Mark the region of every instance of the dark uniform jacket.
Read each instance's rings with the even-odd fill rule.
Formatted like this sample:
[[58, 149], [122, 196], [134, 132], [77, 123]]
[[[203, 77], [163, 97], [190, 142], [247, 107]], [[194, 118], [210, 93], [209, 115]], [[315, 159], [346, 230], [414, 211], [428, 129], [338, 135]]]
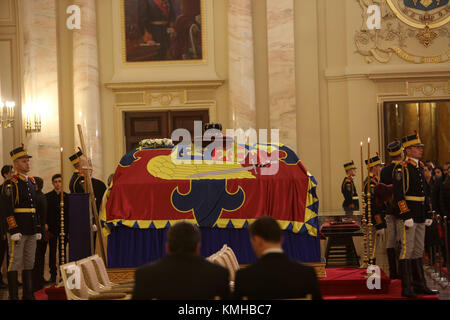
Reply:
[[[377, 230], [381, 229], [386, 228], [386, 224], [385, 217], [386, 211], [384, 206], [377, 206], [375, 195], [375, 187], [379, 182], [378, 177], [371, 174], [370, 179], [370, 185], [368, 182], [368, 177], [364, 181], [365, 200], [367, 204], [367, 196], [369, 185], [370, 187], [370, 198], [371, 204], [370, 202], [371, 214], [371, 221]], [[366, 215], [366, 219], [368, 219], [368, 206], [366, 206], [365, 213]]]
[[[51, 236], [55, 236], [59, 237], [61, 228], [61, 214], [60, 205], [61, 197], [57, 194], [55, 190], [54, 190], [44, 195], [46, 196], [48, 208], [47, 213], [47, 221], [48, 229], [51, 234]], [[64, 234], [68, 235], [69, 226], [68, 199], [68, 194], [64, 192]]]
[[[380, 183], [382, 183], [386, 185], [393, 185], [394, 179], [394, 169], [397, 164], [401, 162], [399, 161], [393, 160], [390, 164], [382, 168], [380, 175]], [[386, 214], [391, 214], [395, 216], [399, 215], [398, 214], [398, 211], [395, 205], [387, 210], [386, 209]]]
[[225, 299], [229, 297], [229, 274], [228, 270], [218, 265], [211, 263], [202, 257], [192, 254], [179, 253], [168, 255], [155, 262], [137, 269], [135, 276], [135, 286], [133, 292], [132, 299], [156, 299], [161, 300], [165, 299], [176, 300], [202, 300], [211, 299], [218, 297]]
[[430, 211], [429, 188], [427, 188], [424, 173], [424, 164], [420, 161], [418, 165], [414, 160], [408, 158], [395, 166], [394, 181], [394, 203], [398, 206], [399, 216], [401, 219], [406, 220], [412, 218], [415, 223], [423, 223], [427, 219], [432, 219], [432, 215]]
[[[42, 232], [39, 220], [39, 216], [36, 212], [37, 207], [36, 196], [36, 185], [34, 179], [29, 176], [27, 181], [22, 175], [16, 175], [14, 176], [3, 184], [1, 194], [5, 209], [4, 214], [6, 218], [8, 226], [8, 232], [12, 235], [17, 233], [21, 233], [24, 235], [31, 235]], [[30, 212], [34, 209], [35, 212]]]
[[[1, 237], [5, 235], [6, 235], [8, 230], [8, 226], [6, 218], [5, 211], [4, 201], [3, 197], [0, 197], [0, 240], [4, 239]], [[0, 185], [0, 191], [2, 190], [3, 186], [4, 185]]]
[[320, 288], [314, 269], [292, 260], [285, 253], [272, 252], [263, 255], [259, 260], [245, 268], [238, 270], [236, 274], [235, 283], [234, 299], [240, 299], [243, 297], [248, 297], [248, 299], [277, 299], [300, 298], [304, 297], [308, 294], [312, 294], [312, 299], [317, 300], [322, 299]]
[[342, 207], [347, 208], [353, 203], [354, 207], [348, 209], [355, 210], [359, 210], [359, 200], [355, 185], [353, 180], [352, 177], [347, 176], [344, 179], [341, 186], [341, 191], [344, 197], [344, 201]]

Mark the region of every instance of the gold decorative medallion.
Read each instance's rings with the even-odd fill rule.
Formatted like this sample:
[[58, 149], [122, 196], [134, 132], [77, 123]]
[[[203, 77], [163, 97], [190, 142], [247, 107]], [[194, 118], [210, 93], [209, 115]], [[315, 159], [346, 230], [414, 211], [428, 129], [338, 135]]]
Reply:
[[[354, 41], [357, 52], [362, 55], [367, 63], [377, 62], [382, 63], [388, 63], [394, 55], [405, 61], [416, 64], [435, 63], [442, 63], [450, 60], [450, 51], [448, 47], [448, 40], [450, 36], [450, 0], [368, 0], [362, 1], [356, 0], [361, 7], [363, 20], [361, 27], [355, 34]], [[417, 49], [413, 42], [420, 43], [426, 49], [426, 55], [423, 54], [424, 50]], [[370, 25], [369, 21], [375, 22], [378, 18], [378, 24]], [[378, 8], [374, 13], [373, 7]], [[444, 52], [441, 48], [447, 48]]]

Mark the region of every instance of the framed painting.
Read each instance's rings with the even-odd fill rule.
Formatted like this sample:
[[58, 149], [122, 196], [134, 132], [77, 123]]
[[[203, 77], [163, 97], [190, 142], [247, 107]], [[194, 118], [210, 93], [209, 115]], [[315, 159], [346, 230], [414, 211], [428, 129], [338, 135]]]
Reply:
[[122, 9], [123, 51], [124, 63], [171, 62], [180, 62], [184, 63], [204, 61], [206, 53], [205, 44], [205, 17], [204, 0], [122, 0]]

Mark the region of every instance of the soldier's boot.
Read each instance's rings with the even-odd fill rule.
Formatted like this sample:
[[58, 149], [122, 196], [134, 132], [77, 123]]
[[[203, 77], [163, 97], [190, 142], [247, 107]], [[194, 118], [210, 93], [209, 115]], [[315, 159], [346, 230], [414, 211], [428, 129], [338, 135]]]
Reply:
[[395, 250], [395, 248], [388, 248], [387, 251], [388, 260], [389, 268], [389, 274], [391, 279], [400, 279], [400, 277], [397, 270], [397, 258]]
[[411, 259], [412, 269], [413, 282], [413, 286], [415, 293], [427, 295], [434, 295], [438, 293], [438, 291], [434, 291], [428, 288], [426, 282], [425, 275], [424, 277], [423, 263], [422, 258], [418, 258], [416, 259]]
[[9, 295], [9, 300], [19, 300], [18, 293], [18, 272], [16, 271], [9, 271], [7, 274], [8, 285]]
[[23, 300], [35, 300], [35, 298], [33, 292], [33, 270], [23, 270], [22, 275], [23, 279]]
[[411, 275], [410, 260], [408, 259], [400, 259], [399, 262], [399, 266], [402, 284], [402, 296], [410, 298], [415, 298], [417, 297], [411, 287], [412, 286], [411, 279]]

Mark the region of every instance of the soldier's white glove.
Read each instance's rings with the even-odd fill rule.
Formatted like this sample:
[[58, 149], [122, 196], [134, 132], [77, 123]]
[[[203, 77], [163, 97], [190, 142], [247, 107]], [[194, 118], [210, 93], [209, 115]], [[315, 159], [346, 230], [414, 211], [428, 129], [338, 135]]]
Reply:
[[427, 226], [431, 226], [433, 222], [433, 220], [431, 219], [426, 219], [425, 222], [426, 227]]
[[14, 241], [20, 241], [22, 237], [22, 234], [21, 233], [18, 233], [11, 235], [11, 240]]
[[91, 229], [94, 233], [95, 232], [97, 231], [97, 227], [94, 223], [91, 227]]
[[42, 234], [41, 233], [37, 233], [35, 234], [36, 240], [41, 240], [42, 238]]
[[404, 225], [405, 223], [405, 226], [409, 228], [414, 226], [414, 221], [411, 217], [410, 219], [405, 220]]

